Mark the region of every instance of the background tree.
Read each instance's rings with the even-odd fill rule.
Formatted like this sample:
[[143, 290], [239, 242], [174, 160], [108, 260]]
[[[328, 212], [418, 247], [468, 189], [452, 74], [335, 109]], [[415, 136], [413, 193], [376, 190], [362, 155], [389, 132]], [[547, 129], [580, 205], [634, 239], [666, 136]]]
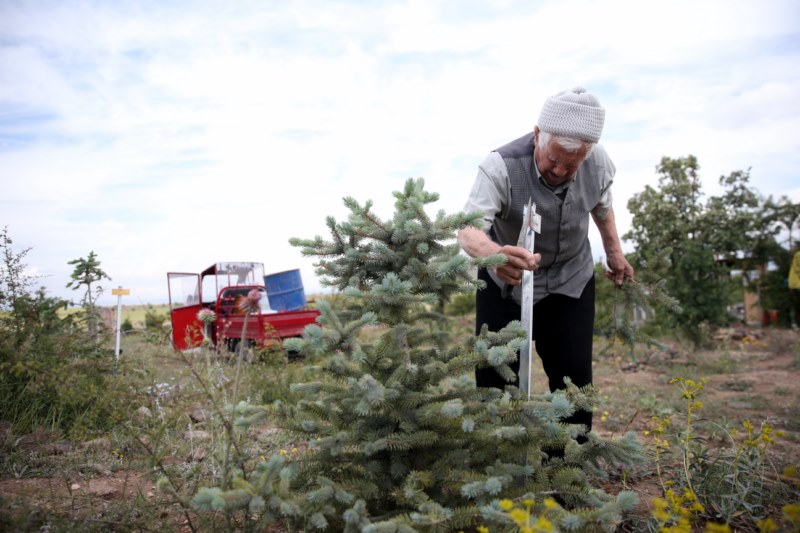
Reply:
[[18, 251], [13, 250], [13, 241], [9, 235], [7, 226], [0, 230], [0, 249], [2, 249], [2, 261], [0, 265], [0, 310], [9, 310], [15, 300], [28, 292], [33, 282], [34, 278], [25, 273], [24, 257], [32, 250], [28, 248]]
[[796, 302], [793, 302], [787, 281], [794, 253], [798, 251], [798, 240], [795, 235], [796, 230], [800, 228], [800, 203], [794, 203], [787, 196], [783, 196], [776, 201], [771, 196], [764, 202], [764, 216], [766, 223], [770, 224], [776, 238], [764, 244], [762, 255], [768, 259], [770, 267], [754, 286], [753, 290], [757, 290], [764, 309], [777, 310], [779, 323], [785, 326], [793, 326], [797, 323], [794, 319]]
[[100, 267], [100, 262], [97, 258], [95, 253], [91, 251], [87, 258], [79, 258], [68, 262], [69, 265], [73, 265], [74, 269], [71, 275], [71, 281], [65, 286], [74, 290], [79, 290], [85, 286], [85, 291], [82, 299], [89, 333], [93, 337], [97, 336], [99, 318], [95, 303], [96, 299], [103, 293], [103, 287], [97, 284], [104, 279], [112, 280]]
[[775, 240], [781, 224], [792, 228], [799, 220], [787, 199], [778, 204], [762, 197], [750, 184], [750, 171], [736, 171], [718, 179], [723, 192], [704, 201], [698, 174], [699, 166], [696, 158], [690, 155], [679, 159], [664, 157], [656, 168], [659, 175], [657, 189], [649, 186], [629, 200], [628, 207], [633, 215], [632, 229], [622, 237], [635, 243], [636, 250], [632, 258], [636, 265], [644, 264], [665, 250], [670, 250], [668, 261], [660, 273], [666, 280], [666, 290], [681, 302], [681, 313], [667, 312], [666, 319], [696, 342], [702, 340], [702, 325], [718, 326], [726, 324], [730, 318], [728, 308], [731, 303], [741, 302], [741, 277], [731, 277], [731, 271], [740, 271], [751, 290], [760, 291], [768, 276], [752, 277], [751, 273], [765, 266], [784, 262], [785, 251]]
[[765, 208], [768, 220], [776, 225], [779, 231], [787, 231], [786, 248], [790, 251], [795, 251], [797, 241], [794, 237], [795, 229], [800, 229], [800, 203], [794, 203], [786, 196], [782, 196], [779, 200], [775, 201], [770, 197], [765, 204]]

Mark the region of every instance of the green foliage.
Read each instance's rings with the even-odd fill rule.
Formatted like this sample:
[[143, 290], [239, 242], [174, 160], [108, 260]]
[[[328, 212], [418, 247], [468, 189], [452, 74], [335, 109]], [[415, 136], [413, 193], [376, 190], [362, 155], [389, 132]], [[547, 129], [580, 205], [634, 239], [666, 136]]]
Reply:
[[693, 241], [686, 244], [683, 253], [677, 257], [667, 284], [668, 290], [681, 304], [682, 314], [671, 313], [671, 317], [675, 326], [681, 328], [695, 344], [700, 345], [704, 341], [702, 324], [706, 323], [715, 326], [726, 325], [728, 318], [727, 310], [728, 300], [728, 281], [725, 268], [715, 260], [714, 251], [703, 245]]
[[3, 252], [0, 268], [0, 311], [11, 309], [15, 301], [28, 293], [33, 282], [33, 278], [25, 273], [24, 257], [30, 252], [30, 248], [19, 251], [15, 251], [12, 246], [13, 241], [8, 234], [8, 230], [5, 226], [0, 232], [0, 246]]
[[472, 292], [468, 293], [460, 294], [455, 295], [449, 303], [445, 307], [445, 313], [450, 316], [461, 316], [473, 314], [475, 313], [476, 307], [475, 294]]
[[0, 285], [3, 289], [3, 305], [7, 312], [0, 315], [0, 410], [16, 431], [27, 432], [39, 427], [53, 428], [76, 435], [95, 429], [108, 427], [110, 423], [104, 415], [104, 393], [110, 386], [110, 359], [101, 348], [100, 339], [87, 335], [86, 331], [77, 325], [74, 315], [63, 313], [69, 303], [64, 300], [47, 296], [43, 288], [34, 292], [30, 290], [30, 280], [24, 278], [24, 256], [27, 251], [15, 252], [11, 246], [12, 242], [4, 231], [0, 246], [3, 250], [4, 266], [1, 271]]
[[736, 171], [719, 179], [722, 195], [710, 197], [703, 205], [698, 163], [694, 155], [679, 159], [663, 158], [657, 168], [659, 175], [658, 189], [649, 186], [629, 200], [628, 207], [633, 215], [632, 228], [624, 237], [633, 241], [637, 247], [632, 262], [638, 268], [669, 249], [669, 254], [656, 274], [666, 279], [666, 291], [678, 299], [681, 305], [682, 313], [669, 312], [670, 322], [695, 342], [703, 341], [703, 328], [725, 325], [729, 319], [727, 309], [731, 303], [732, 287], [731, 270], [741, 270], [746, 273], [775, 260], [777, 243], [775, 237], [782, 223], [792, 229], [797, 219], [792, 203], [785, 200], [779, 206], [770, 199], [764, 199], [749, 184], [749, 171]]
[[85, 292], [82, 298], [83, 308], [83, 313], [90, 335], [95, 336], [98, 334], [98, 330], [99, 318], [95, 303], [96, 299], [102, 294], [103, 288], [96, 284], [105, 279], [112, 280], [100, 267], [100, 262], [97, 258], [95, 253], [91, 250], [87, 258], [79, 258], [68, 262], [69, 265], [73, 265], [74, 269], [71, 275], [71, 281], [65, 286], [74, 290], [83, 289]]
[[156, 330], [161, 331], [164, 323], [168, 320], [168, 315], [165, 313], [159, 313], [157, 309], [151, 305], [148, 305], [144, 318], [144, 325], [147, 330]]
[[[479, 223], [478, 215], [428, 215], [423, 208], [438, 197], [425, 191], [423, 180], [408, 180], [403, 191], [396, 193], [396, 214], [388, 222], [350, 198], [344, 200], [352, 214], [342, 223], [327, 219], [332, 239], [292, 240], [305, 254], [318, 257], [317, 270], [327, 285], [340, 289], [345, 303], [340, 309], [321, 299], [318, 324], [307, 327], [302, 338], [286, 341], [286, 348], [303, 353], [312, 365], [310, 381], [291, 385], [294, 400], [275, 404], [282, 425], [299, 439], [309, 440], [311, 447], [297, 462], [278, 455], [260, 463], [253, 472], [241, 472], [227, 483], [198, 492], [193, 503], [199, 509], [217, 509], [232, 513], [247, 506], [260, 527], [279, 519], [291, 530], [326, 529], [336, 531], [453, 531], [491, 523], [507, 526], [512, 524], [499, 506], [500, 497], [516, 498], [558, 495], [566, 505], [559, 517], [604, 528], [619, 523], [630, 502], [629, 495], [611, 496], [591, 486], [590, 478], [602, 474], [601, 465], [633, 462], [640, 458], [638, 442], [630, 435], [611, 442], [583, 429], [561, 421], [578, 409], [592, 409], [593, 394], [568, 383], [566, 390], [526, 398], [512, 385], [505, 390], [476, 388], [473, 376], [475, 366], [492, 366], [510, 381], [515, 377], [509, 366], [525, 338], [518, 321], [497, 333], [485, 331], [456, 341], [440, 326], [444, 317], [434, 310], [454, 295], [472, 292], [478, 283], [469, 273], [476, 263], [463, 256], [453, 242], [456, 229]], [[237, 405], [237, 426], [244, 429], [266, 414], [266, 407]], [[504, 258], [493, 257], [484, 263], [495, 264]]]
[[[677, 300], [666, 291], [666, 280], [658, 273], [663, 271], [662, 265], [669, 250], [665, 250], [653, 257], [651, 262], [637, 265], [636, 279], [625, 279], [621, 286], [605, 283], [598, 284], [596, 300], [596, 314], [595, 329], [608, 337], [608, 344], [600, 351], [600, 355], [618, 343], [628, 347], [631, 358], [636, 361], [634, 350], [637, 344], [642, 344], [664, 348], [652, 333], [659, 332], [660, 315], [673, 316], [680, 316], [682, 310]], [[603, 263], [596, 263], [595, 267], [596, 277], [606, 272]]]
[[757, 280], [757, 284], [750, 283], [751, 290], [757, 290], [760, 296], [762, 309], [776, 310], [778, 314], [779, 324], [785, 327], [791, 327], [798, 322], [792, 322], [795, 311], [795, 304], [792, 298], [793, 294], [798, 292], [788, 290], [788, 276], [791, 265], [794, 250], [788, 250], [776, 245], [770, 249], [771, 264], [774, 268], [767, 271]]

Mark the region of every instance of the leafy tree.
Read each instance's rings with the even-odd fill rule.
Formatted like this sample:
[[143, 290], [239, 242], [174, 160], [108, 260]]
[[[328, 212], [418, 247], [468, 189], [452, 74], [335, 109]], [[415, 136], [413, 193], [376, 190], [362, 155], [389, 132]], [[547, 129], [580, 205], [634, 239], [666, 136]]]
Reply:
[[800, 229], [800, 203], [794, 203], [786, 196], [782, 196], [778, 201], [774, 201], [771, 197], [766, 200], [765, 207], [767, 220], [771, 222], [780, 230], [785, 230], [787, 233], [787, 244], [786, 248], [790, 251], [795, 251], [797, 241], [794, 237], [795, 228]]
[[659, 185], [657, 189], [647, 185], [644, 191], [633, 196], [628, 203], [628, 208], [633, 215], [631, 230], [624, 235], [625, 239], [632, 240], [636, 245], [636, 253], [643, 258], [653, 257], [661, 250], [668, 248], [672, 250], [672, 260], [681, 254], [683, 244], [688, 240], [694, 239], [699, 228], [701, 184], [698, 175], [699, 166], [694, 155], [675, 160], [664, 157], [656, 168], [659, 175]]
[[8, 233], [8, 228], [4, 227], [0, 232], [0, 248], [2, 248], [2, 263], [0, 263], [0, 310], [6, 310], [10, 309], [14, 301], [28, 292], [35, 278], [25, 274], [24, 258], [32, 248], [16, 251], [12, 248], [13, 242]]
[[757, 289], [763, 308], [777, 310], [779, 319], [784, 326], [791, 326], [795, 324], [792, 318], [795, 312], [795, 304], [792, 299], [787, 282], [789, 271], [794, 253], [798, 251], [798, 240], [795, 236], [796, 230], [800, 229], [800, 203], [794, 203], [787, 196], [782, 196], [777, 201], [770, 197], [764, 202], [764, 216], [766, 223], [770, 224], [776, 239], [765, 243], [760, 251], [762, 256], [766, 258], [772, 268], [768, 269], [764, 276], [758, 280]]
[[775, 232], [773, 225], [764, 213], [764, 200], [749, 184], [749, 171], [736, 171], [727, 176], [721, 176], [718, 180], [724, 191], [722, 195], [709, 197], [699, 222], [698, 241], [704, 243], [718, 258], [725, 259], [739, 258], [746, 270], [756, 266], [754, 262], [762, 261], [760, 250], [766, 242], [771, 240]]
[[667, 263], [660, 273], [666, 280], [666, 290], [680, 300], [682, 313], [669, 312], [670, 320], [696, 342], [701, 340], [702, 324], [723, 325], [728, 321], [727, 307], [731, 302], [731, 269], [741, 269], [745, 274], [774, 259], [778, 220], [786, 220], [790, 226], [797, 221], [784, 211], [770, 210], [770, 199], [764, 199], [749, 185], [750, 171], [737, 171], [718, 179], [724, 193], [709, 198], [704, 204], [699, 176], [699, 166], [695, 156], [677, 159], [663, 157], [657, 168], [659, 175], [658, 188], [649, 187], [629, 200], [628, 207], [633, 215], [632, 228], [624, 237], [635, 242], [634, 264], [644, 264], [665, 250], [670, 251]]
[[69, 265], [74, 265], [74, 269], [71, 275], [71, 281], [65, 286], [74, 290], [79, 290], [85, 286], [85, 291], [83, 297], [83, 303], [86, 316], [88, 329], [91, 336], [96, 336], [98, 328], [98, 316], [95, 303], [97, 298], [102, 294], [103, 290], [102, 286], [98, 285], [92, 286], [105, 279], [112, 280], [100, 267], [100, 262], [97, 258], [95, 253], [91, 251], [87, 258], [79, 258], [68, 262]]
[[[304, 353], [313, 364], [316, 380], [291, 386], [299, 401], [276, 404], [283, 425], [299, 438], [310, 439], [311, 449], [297, 462], [278, 455], [217, 487], [200, 490], [192, 500], [197, 508], [234, 512], [245, 508], [262, 529], [270, 522], [281, 519], [292, 530], [325, 529], [350, 532], [456, 531], [490, 523], [507, 530], [514, 524], [498, 504], [501, 498], [533, 498], [537, 503], [532, 512], [542, 512], [545, 496], [557, 496], [564, 505], [548, 516], [566, 530], [613, 528], [636, 504], [636, 495], [624, 491], [615, 497], [591, 486], [591, 474], [601, 474], [600, 464], [626, 464], [639, 458], [639, 446], [632, 434], [613, 441], [560, 421], [578, 409], [591, 408], [592, 396], [570, 384], [565, 391], [525, 396], [516, 388], [478, 389], [473, 381], [475, 366], [493, 366], [511, 382], [515, 376], [509, 367], [526, 335], [517, 321], [496, 334], [486, 330], [456, 341], [444, 326], [445, 318], [435, 311], [440, 303], [480, 285], [469, 272], [473, 265], [497, 265], [506, 259], [502, 255], [476, 261], [461, 254], [453, 236], [458, 228], [479, 223], [479, 214], [428, 215], [423, 208], [439, 196], [424, 190], [423, 180], [408, 180], [403, 191], [396, 192], [395, 215], [384, 221], [371, 210], [371, 201], [363, 205], [348, 197], [344, 200], [351, 213], [345, 222], [327, 218], [331, 239], [290, 240], [303, 254], [318, 257], [317, 270], [326, 285], [339, 288], [346, 303], [339, 310], [321, 300], [319, 324], [307, 327], [302, 339], [287, 342], [287, 347]], [[239, 427], [246, 427], [267, 415], [267, 408], [239, 404]], [[377, 340], [361, 334], [368, 328], [379, 333]]]

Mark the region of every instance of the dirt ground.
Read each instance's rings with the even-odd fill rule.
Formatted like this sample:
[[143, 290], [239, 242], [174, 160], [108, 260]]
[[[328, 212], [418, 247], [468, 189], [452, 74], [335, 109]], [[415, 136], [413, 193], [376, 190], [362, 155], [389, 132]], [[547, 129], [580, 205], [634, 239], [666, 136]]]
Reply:
[[[618, 435], [627, 431], [637, 431], [644, 443], [654, 415], [680, 417], [684, 403], [670, 378], [707, 379], [701, 400], [705, 404], [699, 416], [723, 426], [750, 420], [755, 426], [767, 421], [780, 435], [770, 452], [777, 465], [799, 466], [800, 460], [800, 331], [763, 329], [748, 330], [724, 330], [717, 335], [718, 347], [712, 350], [695, 350], [673, 345], [632, 356], [626, 349], [611, 350], [595, 359], [595, 383], [601, 402], [595, 414], [595, 431], [604, 436]], [[156, 476], [143, 467], [133, 470], [110, 466], [101, 459], [114, 452], [110, 443], [101, 439], [86, 443], [69, 443], [42, 432], [24, 436], [12, 436], [6, 427], [1, 428], [6, 439], [14, 439], [15, 449], [46, 462], [50, 467], [33, 469], [48, 475], [30, 475], [22, 463], [9, 465], [15, 458], [6, 457], [5, 478], [0, 480], [0, 530], [5, 530], [8, 518], [15, 515], [14, 529], [26, 530], [25, 521], [19, 522], [19, 513], [30, 513], [31, 530], [37, 530], [36, 514], [46, 509], [50, 515], [62, 515], [69, 524], [78, 516], [90, 530], [162, 530], [165, 523], [172, 524], [170, 530], [179, 531], [187, 528], [181, 510], [155, 489]], [[647, 516], [649, 500], [660, 495], [660, 487], [653, 475], [630, 480], [629, 488], [641, 494], [641, 514]], [[542, 369], [534, 369], [534, 387], [545, 388]], [[87, 463], [87, 448], [97, 447], [98, 463]], [[152, 515], [165, 520], [159, 524], [151, 523]], [[620, 487], [609, 486], [605, 489], [615, 493]], [[181, 457], [175, 457], [174, 462], [187, 461]]]

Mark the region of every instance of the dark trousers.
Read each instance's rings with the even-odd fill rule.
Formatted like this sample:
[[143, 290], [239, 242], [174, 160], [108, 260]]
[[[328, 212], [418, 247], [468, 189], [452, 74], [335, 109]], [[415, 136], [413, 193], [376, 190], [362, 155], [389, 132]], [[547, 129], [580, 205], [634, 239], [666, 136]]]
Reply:
[[[595, 282], [592, 276], [578, 299], [558, 294], [550, 294], [534, 305], [532, 333], [536, 349], [548, 378], [550, 391], [565, 388], [563, 378], [569, 376], [575, 385], [584, 386], [592, 383], [592, 352], [595, 294]], [[476, 292], [476, 335], [484, 323], [490, 331], [499, 331], [511, 321], [521, 319], [521, 307], [511, 299], [504, 299], [500, 290], [484, 269], [479, 269], [478, 277], [486, 282], [487, 287]], [[508, 383], [492, 368], [476, 368], [476, 383], [478, 387], [493, 387], [503, 389]], [[591, 431], [592, 421], [592, 412], [579, 411], [564, 422], [586, 425]], [[511, 365], [515, 373], [519, 373], [519, 361]], [[518, 379], [512, 384], [518, 387]]]

